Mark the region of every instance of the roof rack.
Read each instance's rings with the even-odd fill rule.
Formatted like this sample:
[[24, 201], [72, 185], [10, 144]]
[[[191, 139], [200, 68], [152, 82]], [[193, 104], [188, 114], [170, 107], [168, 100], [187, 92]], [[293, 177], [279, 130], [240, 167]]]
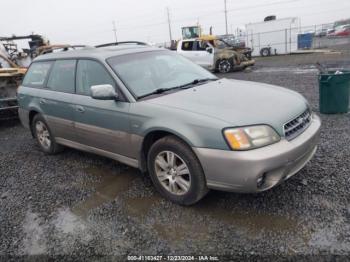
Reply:
[[44, 54], [51, 53], [54, 51], [59, 50], [63, 52], [65, 51], [78, 49], [79, 48], [89, 48], [89, 46], [85, 45], [77, 45], [61, 44], [58, 44], [54, 45], [45, 45], [37, 48], [36, 52], [36, 56]]
[[127, 44], [133, 44], [138, 45], [147, 46], [148, 44], [144, 42], [134, 41], [125, 41], [121, 42], [116, 42], [104, 44], [94, 46], [97, 48], [99, 48], [111, 46], [115, 46]]

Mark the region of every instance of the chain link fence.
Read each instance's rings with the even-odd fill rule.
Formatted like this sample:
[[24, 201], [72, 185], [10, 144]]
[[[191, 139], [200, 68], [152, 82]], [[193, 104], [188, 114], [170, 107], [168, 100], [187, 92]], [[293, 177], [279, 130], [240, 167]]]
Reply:
[[320, 24], [322, 25], [317, 25], [301, 27], [290, 27], [277, 30], [257, 32], [252, 29], [247, 31], [243, 37], [245, 38], [246, 46], [253, 48], [253, 56], [264, 56], [286, 54], [308, 50], [321, 49], [335, 49], [339, 46], [347, 46], [350, 50], [350, 25], [344, 25], [334, 28], [333, 24]]

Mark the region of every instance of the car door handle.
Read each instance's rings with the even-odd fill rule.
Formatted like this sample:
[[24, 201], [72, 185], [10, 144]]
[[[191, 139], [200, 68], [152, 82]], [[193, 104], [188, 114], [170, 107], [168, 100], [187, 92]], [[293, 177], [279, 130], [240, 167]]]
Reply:
[[42, 104], [46, 104], [46, 100], [44, 99], [40, 99], [40, 102], [38, 103]]
[[76, 111], [81, 112], [79, 113], [84, 113], [85, 111], [84, 107], [80, 106], [76, 106]]

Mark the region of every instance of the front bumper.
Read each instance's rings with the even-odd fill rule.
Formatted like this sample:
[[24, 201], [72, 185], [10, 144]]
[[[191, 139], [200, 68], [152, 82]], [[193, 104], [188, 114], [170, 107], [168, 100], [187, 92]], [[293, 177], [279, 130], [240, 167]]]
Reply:
[[5, 98], [0, 98], [0, 111], [10, 110], [14, 109], [18, 109], [17, 97], [7, 97]]
[[[283, 139], [279, 142], [275, 144], [261, 148], [248, 151], [231, 151], [201, 148], [193, 148], [202, 165], [206, 178], [208, 188], [226, 191], [249, 193], [259, 192], [267, 190], [279, 184], [292, 176], [305, 166], [308, 161], [312, 158], [316, 151], [321, 123], [320, 118], [314, 114], [312, 118], [311, 124], [304, 132], [294, 139], [290, 141]], [[258, 187], [258, 179], [264, 176], [264, 183]]]
[[251, 59], [251, 60], [243, 61], [242, 60], [241, 65], [245, 67], [251, 66], [254, 66], [255, 64], [255, 60]]

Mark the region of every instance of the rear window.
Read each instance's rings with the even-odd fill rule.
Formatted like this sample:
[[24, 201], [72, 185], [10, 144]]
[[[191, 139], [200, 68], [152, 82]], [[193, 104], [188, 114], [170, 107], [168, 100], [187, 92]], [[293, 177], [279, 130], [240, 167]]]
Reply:
[[34, 62], [30, 67], [27, 72], [24, 79], [22, 85], [24, 86], [31, 87], [35, 87], [42, 88], [44, 84], [47, 76], [52, 64], [52, 62]]
[[54, 64], [51, 71], [47, 85], [47, 88], [56, 91], [67, 93], [75, 93], [75, 74], [76, 60], [57, 60]]

